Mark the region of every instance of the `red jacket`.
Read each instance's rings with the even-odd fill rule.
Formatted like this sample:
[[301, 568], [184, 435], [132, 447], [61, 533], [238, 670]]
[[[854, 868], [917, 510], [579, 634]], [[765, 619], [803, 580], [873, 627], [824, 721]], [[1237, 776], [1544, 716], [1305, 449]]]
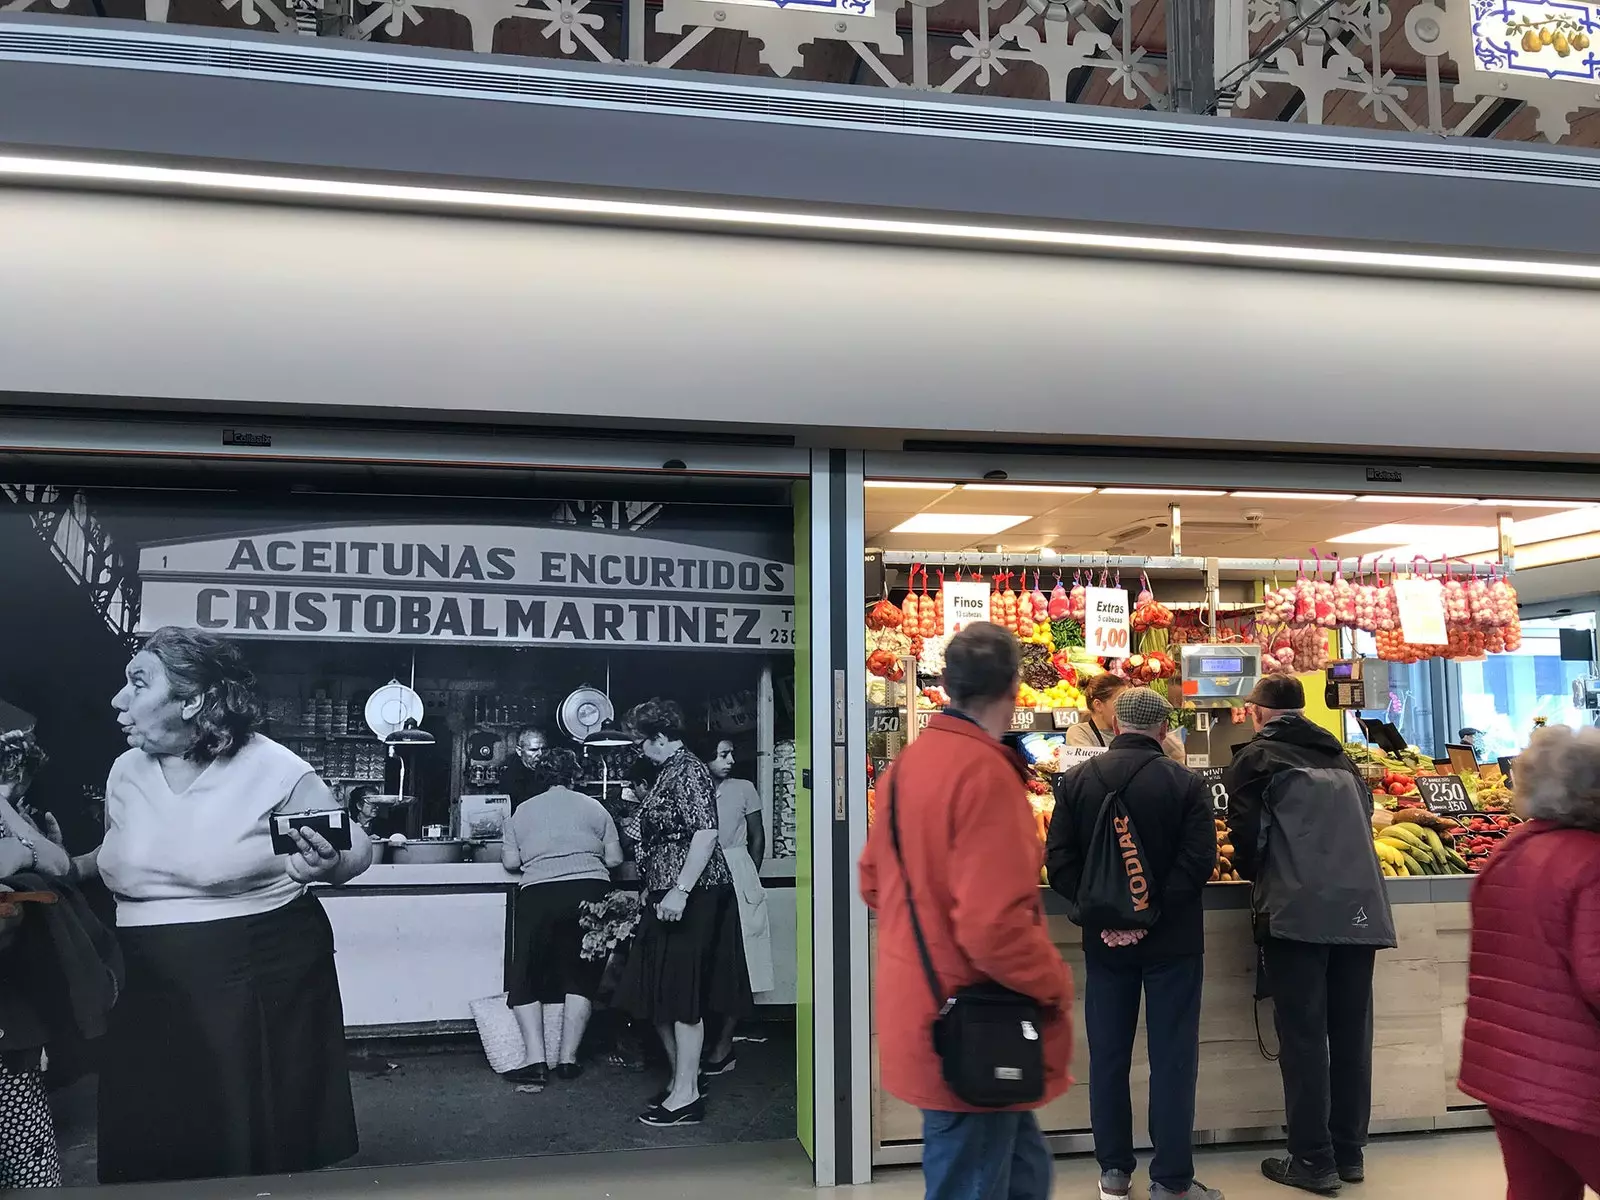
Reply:
[[1467, 1014], [1459, 1087], [1491, 1107], [1522, 1118], [1600, 1137], [1600, 834], [1532, 821], [1509, 837], [1474, 883], [1471, 902], [1472, 925]]
[[878, 790], [876, 816], [859, 866], [863, 898], [878, 914], [876, 997], [881, 1085], [903, 1101], [925, 1110], [976, 1111], [956, 1098], [945, 1084], [930, 1035], [936, 1008], [917, 950], [905, 900], [905, 884], [891, 844], [888, 804], [898, 805], [901, 841], [918, 914], [944, 995], [987, 979], [1034, 998], [1049, 1014], [1043, 1031], [1047, 1102], [1065, 1091], [1070, 1082], [1072, 981], [1066, 965], [1048, 936], [1039, 896], [1042, 853], [1026, 796], [1022, 767], [1010, 751], [966, 719], [940, 714], [899, 757]]

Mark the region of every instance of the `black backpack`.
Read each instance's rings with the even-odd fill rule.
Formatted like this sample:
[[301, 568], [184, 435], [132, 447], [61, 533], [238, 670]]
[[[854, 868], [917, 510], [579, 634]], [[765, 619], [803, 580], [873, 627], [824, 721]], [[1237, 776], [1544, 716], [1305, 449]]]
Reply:
[[[1086, 851], [1072, 918], [1080, 927], [1110, 930], [1150, 930], [1159, 920], [1160, 910], [1142, 841], [1121, 795], [1144, 768], [1159, 759], [1152, 757], [1136, 768], [1122, 787], [1108, 792], [1100, 808]], [[1085, 767], [1103, 785], [1096, 763], [1092, 762]]]

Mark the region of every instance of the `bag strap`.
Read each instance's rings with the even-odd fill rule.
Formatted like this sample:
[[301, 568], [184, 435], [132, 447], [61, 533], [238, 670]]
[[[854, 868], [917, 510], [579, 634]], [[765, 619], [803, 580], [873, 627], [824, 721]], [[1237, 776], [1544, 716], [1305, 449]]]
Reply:
[[905, 898], [916, 944], [937, 1013], [945, 1007], [947, 999], [940, 984], [914, 903], [909, 875], [903, 856], [898, 819], [898, 805], [895, 801], [894, 790], [894, 775], [892, 771], [885, 782], [888, 793], [888, 811], [892, 845], [904, 884]]
[[[1098, 825], [1112, 801], [1121, 795], [1145, 768], [1157, 760], [1166, 757], [1163, 753], [1147, 759], [1133, 770], [1121, 786], [1113, 789], [1109, 789], [1099, 811], [1096, 823]], [[1102, 787], [1107, 786], [1103, 776], [1098, 769], [1098, 758], [1090, 761], [1089, 768], [1094, 774]]]

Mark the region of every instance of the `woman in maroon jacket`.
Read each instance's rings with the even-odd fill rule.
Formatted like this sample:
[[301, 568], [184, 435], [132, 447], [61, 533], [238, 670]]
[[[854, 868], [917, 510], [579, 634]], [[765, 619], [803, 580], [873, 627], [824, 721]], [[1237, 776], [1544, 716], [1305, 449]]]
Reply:
[[1508, 1200], [1581, 1200], [1585, 1185], [1600, 1190], [1600, 730], [1556, 727], [1538, 732], [1516, 766], [1518, 805], [1529, 822], [1509, 837], [1474, 884], [1468, 1010], [1459, 1087], [1488, 1106], [1500, 1140], [1508, 1178]]

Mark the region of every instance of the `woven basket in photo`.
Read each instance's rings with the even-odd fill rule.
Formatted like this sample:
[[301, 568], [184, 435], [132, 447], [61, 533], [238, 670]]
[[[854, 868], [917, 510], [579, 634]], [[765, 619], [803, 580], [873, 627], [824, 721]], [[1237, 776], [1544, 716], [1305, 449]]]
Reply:
[[489, 1064], [496, 1073], [503, 1074], [524, 1065], [526, 1058], [525, 1044], [515, 1016], [507, 1004], [507, 993], [472, 1001], [469, 1007]]

